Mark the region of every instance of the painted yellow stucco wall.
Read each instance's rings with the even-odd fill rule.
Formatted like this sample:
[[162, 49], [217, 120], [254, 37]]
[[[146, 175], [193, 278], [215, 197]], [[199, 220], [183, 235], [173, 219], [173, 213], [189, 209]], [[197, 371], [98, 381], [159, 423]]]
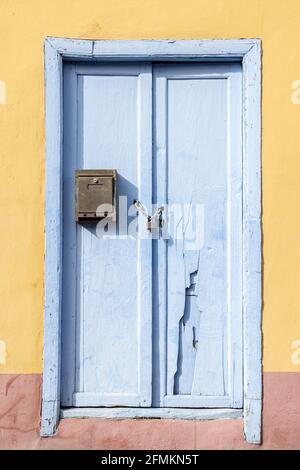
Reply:
[[300, 0], [53, 0], [1, 0], [0, 21], [0, 209], [1, 219], [0, 244], [0, 373], [40, 373], [42, 368], [43, 316], [44, 199], [44, 92], [43, 43], [45, 36], [103, 39], [148, 39], [261, 38], [263, 43], [263, 247], [264, 258], [263, 277], [264, 281], [263, 292], [264, 371], [300, 371], [300, 366], [297, 362], [296, 340], [300, 337], [300, 106], [297, 102], [300, 94], [292, 88], [300, 78]]

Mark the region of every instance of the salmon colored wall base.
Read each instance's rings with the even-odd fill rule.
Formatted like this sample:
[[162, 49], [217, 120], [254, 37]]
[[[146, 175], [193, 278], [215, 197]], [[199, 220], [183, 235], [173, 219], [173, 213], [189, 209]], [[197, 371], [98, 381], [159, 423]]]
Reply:
[[115, 420], [93, 419], [65, 419], [60, 422], [57, 436], [50, 438], [39, 438], [39, 423], [41, 388], [41, 374], [15, 375], [0, 375], [0, 449], [131, 449], [157, 450], [162, 449], [284, 449], [300, 449], [300, 373], [264, 373], [264, 380], [263, 446], [246, 445], [243, 436], [243, 420], [188, 421], [184, 420]]

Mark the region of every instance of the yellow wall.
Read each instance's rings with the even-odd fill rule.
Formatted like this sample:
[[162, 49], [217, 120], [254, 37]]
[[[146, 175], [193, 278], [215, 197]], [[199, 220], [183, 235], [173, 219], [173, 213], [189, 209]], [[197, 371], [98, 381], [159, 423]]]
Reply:
[[300, 366], [291, 361], [291, 343], [300, 337], [300, 106], [292, 103], [292, 82], [300, 79], [300, 0], [59, 0], [1, 0], [0, 23], [0, 81], [4, 82], [0, 87], [0, 177], [1, 230], [0, 235], [0, 339], [6, 346], [7, 356], [0, 358], [0, 372], [15, 373], [41, 372], [43, 331], [44, 165], [43, 41], [45, 36], [104, 39], [178, 38], [191, 39], [216, 38], [261, 38], [263, 42], [263, 213], [264, 251], [264, 366], [266, 371], [300, 371]]

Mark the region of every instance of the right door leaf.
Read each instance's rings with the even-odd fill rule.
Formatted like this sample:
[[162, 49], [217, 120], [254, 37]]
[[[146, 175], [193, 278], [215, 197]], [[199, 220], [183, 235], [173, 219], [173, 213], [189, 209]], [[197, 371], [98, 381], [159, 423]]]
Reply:
[[241, 66], [237, 64], [175, 64], [157, 66], [154, 71], [155, 81], [155, 154], [157, 173], [157, 202], [164, 198], [168, 206], [168, 232], [165, 240], [158, 241], [158, 266], [165, 270], [165, 288], [164, 303], [159, 302], [158, 321], [165, 352], [160, 358], [160, 369], [164, 371], [165, 377], [161, 374], [159, 392], [153, 394], [160, 406], [189, 407], [242, 407], [242, 145], [241, 122]]

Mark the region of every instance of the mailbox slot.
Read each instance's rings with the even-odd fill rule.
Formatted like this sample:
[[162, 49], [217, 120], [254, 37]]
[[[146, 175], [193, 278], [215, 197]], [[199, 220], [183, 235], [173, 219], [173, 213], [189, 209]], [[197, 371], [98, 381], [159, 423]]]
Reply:
[[75, 220], [80, 223], [93, 220], [96, 221], [105, 217], [109, 217], [115, 221], [116, 219], [116, 186], [117, 174], [116, 170], [76, 170], [75, 175], [75, 207], [76, 209]]

